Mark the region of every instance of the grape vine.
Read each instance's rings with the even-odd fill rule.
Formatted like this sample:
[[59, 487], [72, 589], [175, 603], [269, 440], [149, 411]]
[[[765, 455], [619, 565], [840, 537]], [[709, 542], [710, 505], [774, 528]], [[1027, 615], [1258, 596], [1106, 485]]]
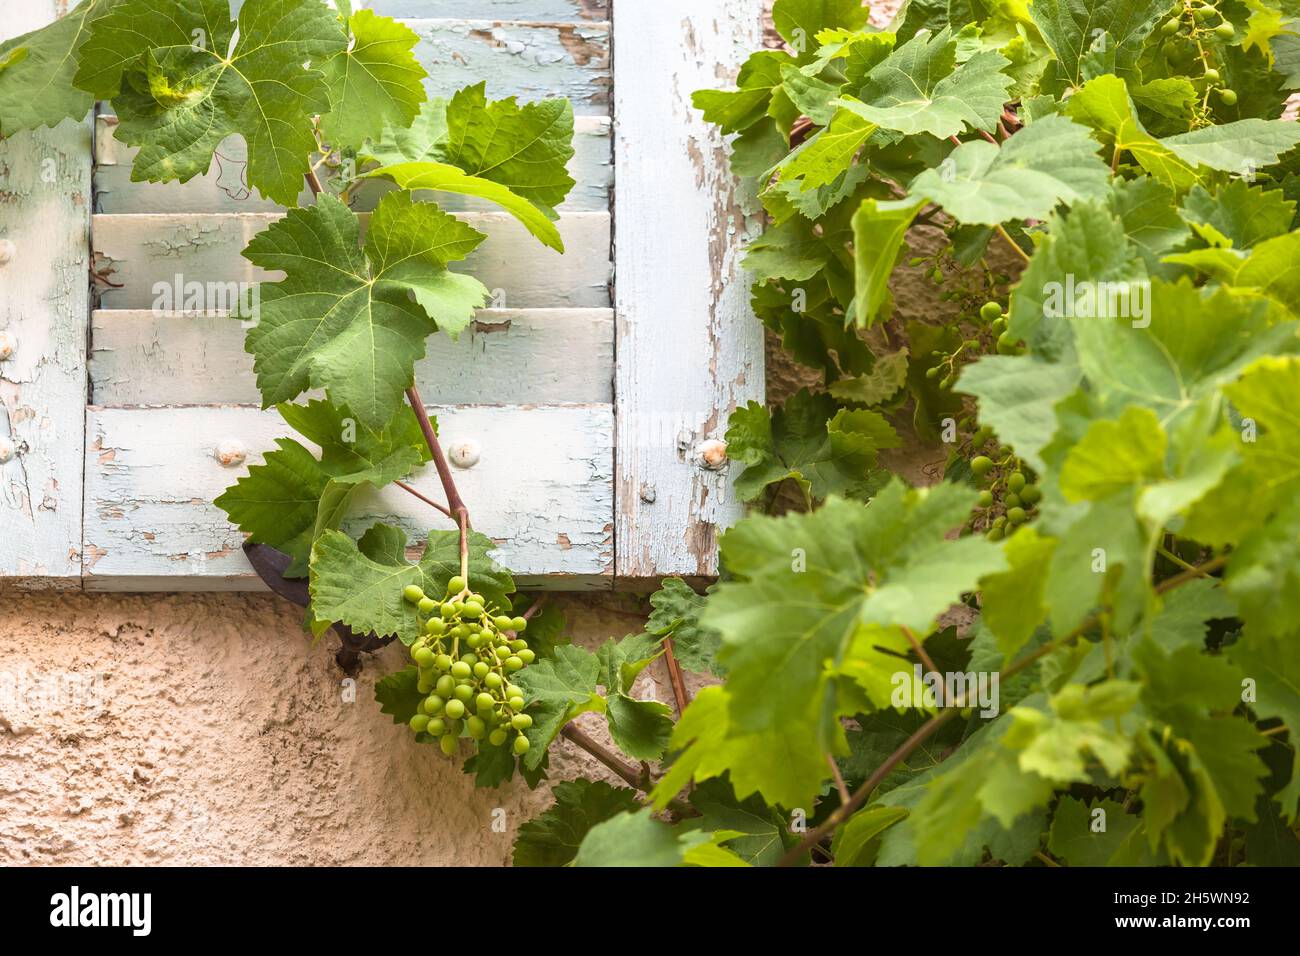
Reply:
[[[664, 581], [644, 629], [591, 650], [568, 643], [555, 609], [523, 601], [460, 497], [412, 376], [428, 334], [459, 334], [486, 291], [447, 265], [464, 259], [483, 237], [427, 199], [427, 191], [465, 192], [497, 202], [549, 246], [561, 246], [553, 212], [565, 196], [573, 113], [563, 101], [490, 102], [482, 85], [428, 101], [402, 24], [317, 0], [246, 0], [235, 32], [211, 0], [174, 0], [172, 19], [145, 15], [143, 0], [87, 0], [58, 25], [0, 46], [0, 131], [83, 117], [95, 98], [112, 100], [141, 179], [187, 179], [206, 171], [214, 146], [195, 129], [248, 140], [251, 185], [291, 208], [305, 179], [313, 197], [249, 243], [247, 259], [287, 278], [263, 288], [261, 314], [246, 338], [264, 398], [308, 444], [286, 437], [216, 502], [254, 543], [280, 554], [281, 592], [306, 605], [310, 629], [402, 641], [413, 663], [375, 685], [381, 710], [489, 786], [545, 780], [551, 748], [561, 736], [586, 750], [626, 786], [587, 779], [556, 783], [552, 807], [517, 831], [516, 865], [1274, 865], [1300, 862], [1300, 625], [1293, 596], [1300, 588], [1300, 291], [1290, 266], [1300, 254], [1300, 128], [1287, 110], [1300, 84], [1300, 11], [1279, 0], [1047, 0], [976, 7], [912, 0], [882, 29], [857, 0], [776, 0], [772, 19], [786, 46], [754, 52], [729, 89], [697, 91], [694, 104], [729, 140], [733, 170], [756, 195], [767, 225], [746, 251], [755, 313], [812, 383], [775, 403], [735, 409], [725, 438], [735, 493], [752, 511], [721, 537], [722, 578], [702, 593], [678, 578]], [[414, 562], [403, 530], [378, 523], [353, 535], [348, 508], [361, 487], [402, 486], [457, 526], [430, 534]], [[677, 708], [639, 694], [638, 677], [656, 660], [668, 662]], [[415, 492], [405, 479], [431, 462], [447, 502]], [[64, 64], [57, 95], [33, 99], [51, 61]], [[375, 205], [364, 240], [353, 206], [366, 195]], [[377, 56], [361, 73], [393, 80], [367, 86], [347, 58]], [[710, 679], [688, 699], [682, 669]], [[617, 752], [575, 723], [601, 724]], [[252, 113], [272, 76], [284, 89]]]

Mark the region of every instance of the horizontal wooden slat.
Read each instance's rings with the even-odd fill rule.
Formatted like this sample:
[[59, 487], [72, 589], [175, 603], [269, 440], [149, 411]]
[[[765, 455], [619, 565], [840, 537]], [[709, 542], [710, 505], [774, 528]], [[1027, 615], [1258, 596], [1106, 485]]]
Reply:
[[610, 32], [608, 23], [522, 23], [489, 20], [438, 20], [404, 20], [420, 38], [414, 54], [430, 74], [424, 83], [432, 96], [447, 96], [461, 87], [485, 81], [491, 99], [515, 94], [525, 101], [560, 96], [570, 99], [576, 114], [608, 115], [611, 83], [610, 60]]
[[[153, 309], [156, 301], [155, 282], [173, 287], [177, 274], [186, 282], [252, 282], [281, 277], [252, 267], [240, 254], [250, 239], [280, 217], [275, 214], [245, 213], [237, 214], [184, 214], [96, 215], [92, 223], [97, 269], [111, 270], [110, 279], [123, 287], [105, 289], [100, 305], [113, 309]], [[593, 212], [565, 215], [558, 224], [568, 251], [563, 255], [544, 247], [507, 213], [467, 213], [464, 218], [489, 238], [468, 260], [455, 266], [478, 277], [494, 294], [493, 306], [508, 308], [605, 308], [610, 306], [610, 214]]]
[[[274, 212], [282, 208], [247, 188], [243, 178], [246, 146], [240, 137], [229, 138], [220, 147], [208, 173], [184, 183], [174, 181], [165, 183], [132, 182], [130, 169], [137, 151], [113, 138], [113, 116], [104, 114], [98, 117], [96, 186], [96, 211], [103, 213], [185, 213]], [[609, 117], [581, 116], [575, 119], [574, 156], [568, 169], [577, 183], [560, 209], [564, 214], [575, 211], [601, 211], [608, 210], [612, 179]], [[432, 198], [447, 210], [491, 210], [495, 207], [483, 200], [449, 193], [421, 193], [422, 198]], [[360, 211], [371, 210], [384, 185], [376, 179], [356, 190], [354, 207]], [[298, 205], [305, 206], [312, 204], [311, 192], [305, 186]]]
[[379, 13], [395, 17], [482, 18], [539, 21], [597, 21], [609, 19], [609, 0], [369, 0], [365, 5]]
[[[242, 536], [211, 501], [245, 471], [220, 465], [212, 452], [219, 442], [236, 438], [251, 450], [246, 464], [257, 464], [276, 438], [291, 432], [275, 412], [244, 406], [212, 406], [114, 409], [90, 406], [87, 423], [84, 585], [90, 590], [262, 590], [241, 550]], [[448, 446], [472, 438], [482, 449], [477, 466], [456, 472], [457, 482], [472, 510], [475, 528], [499, 541], [498, 559], [516, 571], [523, 586], [608, 587], [612, 580], [612, 409], [609, 405], [429, 407]], [[420, 541], [429, 528], [451, 527], [446, 518], [394, 486], [366, 496], [344, 528], [355, 533], [377, 519], [400, 525]], [[442, 497], [434, 470], [427, 466], [411, 483], [436, 500]]]
[[[607, 403], [612, 401], [613, 349], [613, 312], [607, 309], [482, 310], [469, 330], [456, 342], [441, 334], [428, 339], [428, 356], [416, 366], [417, 383], [425, 400], [440, 405], [523, 402], [548, 403]], [[224, 314], [150, 311], [100, 310], [92, 314], [91, 397], [96, 405], [253, 404], [260, 402], [251, 356], [244, 351], [244, 328]]]

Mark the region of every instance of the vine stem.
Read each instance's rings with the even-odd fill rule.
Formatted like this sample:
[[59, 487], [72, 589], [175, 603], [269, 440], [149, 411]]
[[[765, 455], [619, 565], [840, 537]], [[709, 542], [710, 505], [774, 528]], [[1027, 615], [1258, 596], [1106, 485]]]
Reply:
[[453, 517], [451, 511], [443, 505], [426, 496], [410, 485], [402, 481], [393, 481], [396, 486], [402, 489], [423, 502], [429, 505], [448, 517]]
[[995, 231], [1016, 254], [1026, 263], [1030, 262], [1030, 257], [1013, 239], [1006, 231], [1003, 226], [1000, 224], [995, 226]]
[[584, 749], [632, 787], [642, 792], [648, 792], [648, 781], [644, 772], [638, 772], [637, 768], [624, 761], [616, 754], [601, 744], [574, 724], [570, 723], [565, 725], [561, 731], [562, 736]]
[[[806, 834], [798, 844], [781, 858], [777, 865], [783, 867], [795, 865], [806, 851], [823, 839], [858, 810], [895, 767], [909, 756], [915, 749], [960, 712], [960, 706], [945, 710], [928, 721], [903, 742], [864, 782], [846, 803], [842, 803], [821, 825]], [[1011, 665], [1002, 674], [1003, 678], [1010, 678], [1043, 656], [1083, 635], [1098, 622], [1099, 616], [1093, 615], [1064, 637], [1043, 645]], [[1201, 577], [1224, 566], [1228, 559], [1226, 555], [1221, 555], [1194, 568], [1161, 582], [1155, 588], [1156, 594], [1163, 594], [1193, 579]]]
[[665, 651], [665, 662], [677, 707], [679, 718], [690, 703], [689, 693], [686, 688], [682, 672], [674, 654], [673, 640], [670, 636], [663, 640]]

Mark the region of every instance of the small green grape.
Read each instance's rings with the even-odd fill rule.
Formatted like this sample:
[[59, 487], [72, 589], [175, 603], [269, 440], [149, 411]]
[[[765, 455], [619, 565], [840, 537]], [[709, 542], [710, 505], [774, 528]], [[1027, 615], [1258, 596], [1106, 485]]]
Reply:
[[450, 697], [453, 693], [456, 686], [456, 680], [450, 674], [444, 674], [438, 678], [436, 685], [437, 694], [445, 698]]
[[512, 655], [506, 659], [505, 664], [506, 669], [512, 672], [520, 670], [524, 665], [522, 659], [517, 656]]
[[1018, 525], [1026, 521], [1027, 515], [1024, 509], [1020, 507], [1009, 508], [1007, 515], [1007, 519], [1010, 524]]
[[535, 659], [535, 652], [529, 648], [525, 648], [518, 652], [518, 655], [525, 665], [533, 663]]
[[925, 372], [925, 377], [929, 380], [934, 380], [941, 374], [941, 368], [937, 366], [929, 367]]
[[502, 746], [505, 742], [508, 735], [506, 729], [501, 728], [493, 730], [489, 736], [489, 742], [494, 746]]
[[1218, 95], [1222, 103], [1227, 106], [1234, 106], [1238, 101], [1238, 96], [1236, 92], [1228, 87], [1219, 91]]
[[521, 632], [525, 631], [528, 625], [528, 620], [522, 616], [517, 616], [512, 619], [512, 625], [510, 629], [516, 632]]
[[470, 665], [462, 660], [451, 664], [450, 669], [451, 675], [457, 679], [464, 679], [469, 678], [472, 674], [472, 669]]
[[1171, 36], [1175, 34], [1179, 31], [1181, 25], [1179, 19], [1175, 18], [1170, 18], [1163, 23], [1160, 29], [1161, 33], [1166, 36]]
[[498, 674], [490, 671], [484, 678], [484, 684], [490, 689], [497, 689], [501, 687], [503, 683], [503, 678]]
[[972, 473], [978, 477], [982, 477], [988, 473], [992, 468], [994, 463], [988, 456], [980, 455], [971, 460], [970, 466]]
[[466, 664], [472, 668], [474, 664], [478, 663], [479, 659], [477, 655], [471, 652], [467, 652], [461, 656], [460, 661]]
[[523, 690], [516, 685], [508, 682], [506, 689], [507, 696], [511, 698], [516, 697], [522, 698], [524, 694]]
[[1004, 530], [1000, 527], [993, 527], [987, 532], [985, 536], [988, 541], [995, 542], [1002, 540], [1004, 537]]
[[480, 661], [473, 665], [472, 670], [475, 677], [481, 680], [486, 677], [490, 670], [489, 666], [486, 662]]
[[479, 633], [471, 633], [465, 638], [467, 646], [476, 650], [483, 645], [485, 639], [483, 635]]
[[533, 722], [532, 717], [527, 714], [521, 713], [515, 715], [511, 720], [511, 724], [514, 729], [521, 731], [525, 730], [532, 726]]
[[1020, 507], [1022, 503], [1021, 499], [1016, 493], [1008, 493], [1004, 498], [1003, 504], [1008, 508]]
[[994, 500], [992, 492], [985, 490], [980, 493], [977, 500], [978, 507], [987, 508], [991, 506]]
[[467, 731], [471, 737], [476, 740], [482, 739], [487, 733], [487, 727], [485, 722], [477, 716], [471, 716], [466, 722], [466, 727]]
[[482, 617], [484, 612], [482, 605], [475, 602], [471, 602], [467, 601], [464, 605], [463, 614], [471, 618], [477, 619]]
[[990, 322], [1000, 317], [1003, 313], [1001, 305], [995, 301], [988, 301], [981, 306], [980, 315], [984, 320]]
[[493, 623], [498, 630], [503, 631], [510, 630], [512, 625], [512, 617], [501, 615], [493, 618]]
[[417, 585], [412, 584], [404, 587], [403, 592], [404, 599], [410, 603], [417, 604], [425, 598], [423, 590]]
[[446, 631], [446, 624], [441, 618], [435, 617], [431, 617], [425, 624], [425, 630], [429, 635], [438, 636], [442, 634]]
[[422, 705], [424, 712], [431, 716], [436, 716], [444, 712], [446, 705], [446, 700], [435, 694], [426, 698]]
[[418, 666], [426, 668], [433, 666], [435, 659], [434, 653], [426, 647], [417, 647], [412, 656]]
[[433, 718], [428, 723], [426, 731], [433, 736], [441, 736], [447, 731], [447, 723], [441, 718]]
[[457, 605], [452, 602], [448, 601], [441, 604], [441, 616], [446, 620], [451, 620], [456, 616], [457, 610]]
[[424, 714], [417, 713], [409, 719], [409, 723], [410, 729], [416, 733], [424, 732], [428, 726], [431, 718]]
[[515, 710], [521, 710], [525, 705], [525, 701], [523, 697], [518, 695], [514, 695], [508, 698], [508, 703], [511, 708]]
[[1024, 487], [1026, 483], [1026, 478], [1021, 472], [1013, 472], [1007, 479], [1007, 486], [1008, 490], [1014, 493], [1020, 492]]
[[1193, 16], [1195, 20], [1203, 22], [1209, 19], [1215, 15], [1215, 10], [1209, 6], [1203, 6], [1193, 9]]
[[1227, 40], [1235, 37], [1235, 29], [1232, 23], [1225, 21], [1215, 27], [1214, 32], [1217, 37], [1222, 40]]
[[466, 682], [457, 685], [453, 692], [453, 697], [463, 703], [468, 704], [471, 699], [474, 695], [474, 688], [470, 683]]
[[434, 666], [435, 670], [445, 673], [453, 667], [453, 661], [449, 654], [439, 654], [435, 657]]
[[435, 689], [435, 685], [431, 679], [421, 676], [417, 683], [417, 690], [422, 694], [427, 694], [431, 692]]
[[1221, 78], [1218, 70], [1213, 68], [1207, 68], [1204, 72], [1203, 77], [1206, 81], [1211, 83], [1218, 82]]
[[459, 575], [452, 576], [448, 583], [448, 593], [453, 594], [458, 594], [466, 589], [467, 585], [465, 578]]
[[530, 745], [529, 739], [521, 734], [515, 738], [513, 745], [513, 750], [515, 754], [521, 756], [528, 752]]
[[418, 610], [423, 614], [427, 615], [432, 613], [438, 606], [437, 602], [426, 596], [421, 598], [418, 604]]
[[481, 692], [476, 696], [475, 701], [477, 711], [482, 712], [489, 711], [493, 709], [495, 705], [495, 700], [489, 693]]
[[1042, 492], [1040, 487], [1036, 485], [1027, 485], [1020, 491], [1020, 497], [1023, 502], [1032, 505], [1041, 500], [1042, 496]]
[[516, 652], [524, 649], [528, 647], [527, 642], [521, 639], [516, 639], [506, 642], [509, 649]]
[[454, 755], [457, 749], [457, 738], [449, 733], [440, 738], [439, 743], [440, 748], [444, 755], [450, 757]]
[[454, 699], [447, 702], [445, 706], [445, 711], [448, 717], [455, 719], [460, 719], [465, 713], [465, 705], [460, 699]]

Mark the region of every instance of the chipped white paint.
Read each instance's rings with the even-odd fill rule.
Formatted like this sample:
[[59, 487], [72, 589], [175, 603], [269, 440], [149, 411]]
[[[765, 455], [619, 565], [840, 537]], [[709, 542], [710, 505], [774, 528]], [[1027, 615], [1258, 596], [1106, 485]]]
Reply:
[[616, 0], [614, 9], [616, 221], [617, 448], [616, 501], [617, 576], [631, 579], [716, 573], [716, 533], [742, 513], [731, 492], [731, 468], [707, 469], [695, 451], [700, 442], [721, 438], [734, 405], [763, 397], [763, 337], [749, 306], [749, 282], [739, 265], [742, 241], [759, 226], [742, 207], [742, 195], [729, 172], [722, 138], [689, 103], [692, 90], [728, 85], [740, 63], [761, 43], [762, 0]]
[[[111, 268], [111, 280], [124, 287], [107, 289], [100, 300], [103, 307], [115, 309], [151, 309], [155, 303], [154, 283], [173, 285], [177, 273], [187, 282], [254, 282], [281, 277], [256, 268], [240, 255], [248, 242], [280, 216], [268, 213], [187, 215], [96, 215], [93, 222], [94, 249], [100, 269]], [[572, 213], [556, 223], [566, 245], [567, 255], [544, 247], [507, 213], [466, 213], [465, 220], [488, 238], [464, 263], [455, 263], [456, 270], [471, 272], [493, 292], [493, 305], [512, 308], [601, 308], [610, 306], [610, 215], [606, 212]]]
[[[12, 352], [0, 366], [0, 436], [13, 447], [9, 459], [0, 465], [0, 580], [18, 578], [35, 585], [77, 586], [81, 570], [82, 449], [84, 445], [84, 410], [89, 258], [87, 234], [91, 201], [91, 126], [67, 120], [57, 128], [20, 133], [0, 142], [0, 238], [9, 242], [10, 260], [0, 272], [0, 329], [8, 336]], [[8, 4], [0, 21], [0, 41], [49, 23], [66, 4], [52, 0], [29, 0], [23, 4]]]
[[[238, 477], [214, 458], [212, 435], [236, 435], [249, 446], [247, 465], [257, 464], [276, 438], [291, 433], [277, 414], [245, 406], [107, 409], [93, 406], [88, 409], [89, 445], [86, 456], [86, 588], [98, 590], [261, 590], [240, 549], [243, 537], [211, 501]], [[474, 524], [497, 539], [500, 559], [528, 586], [609, 587], [612, 569], [612, 471], [613, 412], [610, 405], [429, 407], [444, 440], [451, 445], [471, 436], [481, 445], [482, 466], [458, 473], [458, 484], [473, 507]], [[357, 533], [376, 519], [399, 525], [420, 540], [428, 528], [452, 527], [444, 517], [396, 487], [360, 497], [346, 529]], [[435, 472], [427, 465], [411, 484], [435, 500], [443, 498]]]
[[[222, 143], [208, 172], [187, 182], [152, 183], [131, 181], [131, 166], [138, 151], [112, 138], [114, 116], [102, 115], [98, 118], [97, 163], [95, 178], [96, 211], [103, 213], [179, 213], [274, 212], [282, 208], [248, 189], [245, 179], [246, 146], [241, 138], [233, 136]], [[559, 210], [564, 216], [576, 211], [607, 211], [612, 187], [611, 124], [608, 116], [579, 116], [575, 118], [574, 155], [568, 168], [576, 184]], [[420, 199], [432, 199], [446, 209], [488, 211], [496, 208], [484, 200], [450, 193], [416, 191]], [[392, 186], [380, 180], [367, 180], [354, 193], [353, 207], [359, 211], [370, 211], [379, 197]], [[298, 205], [311, 205], [311, 192], [305, 186]]]
[[[427, 339], [427, 357], [416, 365], [416, 382], [426, 400], [435, 404], [554, 403], [607, 403], [613, 401], [613, 312], [608, 309], [550, 309], [494, 310], [480, 310], [474, 323], [455, 341], [441, 334]], [[252, 404], [260, 402], [251, 356], [244, 351], [244, 328], [223, 314], [113, 310], [92, 312], [92, 349], [89, 362], [92, 401], [98, 405], [171, 404]]]
[[5, 361], [10, 359], [14, 356], [16, 349], [16, 345], [13, 336], [7, 331], [0, 331], [0, 361]]
[[424, 84], [432, 96], [446, 96], [455, 89], [485, 81], [491, 99], [515, 94], [523, 101], [559, 96], [569, 98], [576, 114], [608, 114], [610, 78], [609, 24], [605, 23], [517, 23], [482, 20], [406, 20], [406, 24], [420, 37], [414, 53], [429, 74]]
[[13, 241], [9, 239], [4, 239], [0, 241], [0, 266], [8, 265], [16, 255], [17, 248]]
[[379, 13], [396, 17], [480, 18], [527, 21], [580, 21], [603, 20], [608, 18], [608, 0], [370, 0], [365, 5]]

